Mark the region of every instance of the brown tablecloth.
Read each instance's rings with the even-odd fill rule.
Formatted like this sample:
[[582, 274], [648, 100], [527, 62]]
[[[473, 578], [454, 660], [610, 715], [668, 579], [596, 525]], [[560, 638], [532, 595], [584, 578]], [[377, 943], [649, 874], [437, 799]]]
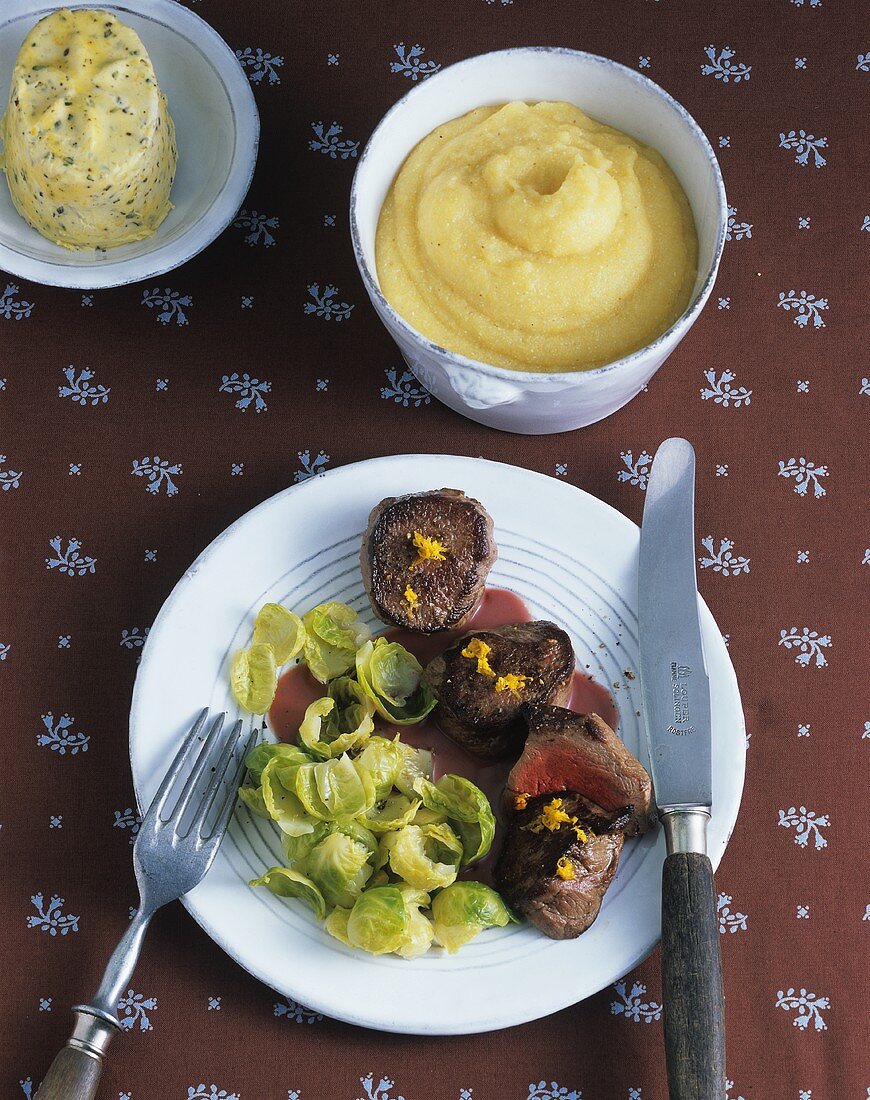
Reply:
[[[371, 455], [415, 451], [481, 454], [565, 478], [639, 520], [649, 456], [665, 436], [684, 434], [697, 447], [700, 587], [728, 638], [743, 693], [750, 739], [742, 815], [717, 877], [726, 990], [730, 1100], [861, 1100], [870, 1085], [866, 1056], [868, 895], [866, 868], [868, 709], [866, 694], [866, 586], [870, 577], [866, 497], [868, 219], [866, 119], [870, 41], [857, 4], [812, 0], [728, 3], [464, 0], [460, 3], [243, 3], [203, 0], [194, 6], [241, 53], [264, 123], [258, 169], [240, 221], [195, 261], [148, 284], [89, 294], [0, 280], [0, 522], [2, 526], [0, 686], [3, 702], [1, 1095], [29, 1095], [68, 1030], [70, 1003], [89, 994], [136, 898], [129, 853], [135, 818], [127, 752], [127, 709], [143, 636], [182, 570], [231, 520], [296, 478]], [[527, 439], [481, 428], [428, 399], [413, 383], [367, 301], [350, 252], [346, 203], [357, 152], [384, 111], [427, 71], [483, 50], [525, 43], [564, 44], [608, 55], [649, 74], [689, 108], [717, 148], [734, 214], [717, 287], [703, 315], [645, 393], [611, 419], [575, 434]], [[123, 1012], [129, 1031], [112, 1048], [102, 1095], [139, 1100], [211, 1097], [292, 1100], [650, 1100], [665, 1098], [658, 957], [583, 1004], [522, 1028], [468, 1038], [425, 1039], [369, 1033], [312, 1015], [241, 972], [176, 904], [156, 918]], [[317, 315], [327, 286], [351, 309], [344, 321]]]

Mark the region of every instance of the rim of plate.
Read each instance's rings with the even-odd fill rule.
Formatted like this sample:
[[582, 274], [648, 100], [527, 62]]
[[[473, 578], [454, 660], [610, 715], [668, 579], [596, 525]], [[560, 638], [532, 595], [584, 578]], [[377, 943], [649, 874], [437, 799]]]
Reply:
[[[129, 0], [101, 3], [90, 0], [67, 0], [67, 8], [95, 7], [122, 15], [127, 14], [159, 24], [184, 39], [208, 61], [225, 92], [233, 122], [233, 148], [228, 172], [214, 201], [187, 229], [172, 240], [138, 256], [120, 260], [100, 260], [91, 265], [69, 265], [60, 260], [35, 259], [8, 245], [0, 243], [0, 269], [12, 275], [38, 284], [73, 289], [105, 289], [148, 280], [167, 273], [192, 259], [212, 243], [231, 223], [247, 193], [253, 178], [259, 147], [260, 119], [250, 82], [230, 46], [206, 20], [177, 0]], [[11, 13], [7, 8], [0, 16], [0, 25], [10, 24], [25, 17], [39, 19], [58, 9], [58, 5], [39, 0], [19, 0]]]
[[[145, 682], [166, 624], [198, 574], [223, 544], [249, 528], [254, 531], [262, 516], [272, 509], [279, 508], [288, 497], [323, 491], [324, 484], [388, 466], [401, 468], [401, 477], [414, 482], [425, 467], [432, 467], [431, 483], [460, 484], [470, 468], [486, 467], [502, 477], [508, 470], [515, 479], [525, 479], [583, 501], [582, 506], [601, 509], [616, 527], [622, 527], [630, 540], [638, 541], [639, 527], [619, 511], [581, 488], [534, 471], [495, 461], [451, 455], [415, 454], [372, 458], [334, 468], [283, 489], [246, 512], [219, 534], [198, 556], [178, 581], [158, 612], [143, 650], [134, 686], [130, 715], [129, 752], [137, 805], [143, 811], [143, 772], [140, 757], [147, 740]], [[273, 990], [331, 1018], [376, 1030], [423, 1035], [473, 1034], [517, 1025], [552, 1014], [602, 990], [646, 959], [660, 940], [658, 927], [644, 939], [620, 972], [597, 987], [578, 991], [582, 978], [578, 973], [576, 988], [569, 982], [560, 983], [551, 996], [535, 1001], [530, 1012], [525, 998], [506, 999], [472, 1018], [407, 1021], [370, 1006], [342, 1002], [342, 993], [294, 988], [294, 975], [283, 985], [250, 947], [250, 931], [233, 942], [223, 936], [209, 915], [216, 901], [198, 897], [201, 886], [180, 901], [200, 926], [237, 964]], [[737, 821], [745, 774], [745, 726], [736, 675], [712, 614], [699, 596], [703, 634], [712, 636], [716, 653], [707, 653], [708, 664], [715, 662], [740, 752], [729, 758], [734, 774], [731, 804], [718, 811], [726, 826], [724, 838], [711, 839], [710, 857], [715, 871]], [[665, 850], [660, 828], [657, 835], [647, 834], [651, 850]], [[619, 592], [631, 612], [635, 610], [636, 596]], [[540, 950], [555, 944], [541, 935]], [[360, 954], [346, 952], [349, 964]], [[368, 963], [372, 957], [362, 955], [359, 959]], [[454, 971], [459, 982], [463, 971]], [[583, 943], [581, 938], [566, 944]], [[368, 480], [377, 485], [376, 475]], [[648, 851], [641, 859], [652, 858]]]

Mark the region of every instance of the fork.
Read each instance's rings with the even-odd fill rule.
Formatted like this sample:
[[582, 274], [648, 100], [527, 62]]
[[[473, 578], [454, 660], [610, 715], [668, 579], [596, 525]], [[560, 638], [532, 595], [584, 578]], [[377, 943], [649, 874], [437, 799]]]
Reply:
[[253, 729], [238, 756], [242, 720], [235, 722], [228, 736], [221, 737], [226, 714], [215, 716], [204, 736], [209, 711], [202, 710], [182, 744], [142, 822], [133, 849], [133, 866], [140, 893], [140, 905], [109, 961], [102, 981], [92, 1001], [73, 1007], [76, 1019], [73, 1032], [65, 1047], [56, 1056], [36, 1094], [35, 1100], [91, 1100], [95, 1096], [107, 1046], [122, 1026], [115, 1012], [134, 970], [150, 920], [157, 909], [187, 893], [201, 881], [213, 861], [230, 820], [245, 759], [258, 733]]

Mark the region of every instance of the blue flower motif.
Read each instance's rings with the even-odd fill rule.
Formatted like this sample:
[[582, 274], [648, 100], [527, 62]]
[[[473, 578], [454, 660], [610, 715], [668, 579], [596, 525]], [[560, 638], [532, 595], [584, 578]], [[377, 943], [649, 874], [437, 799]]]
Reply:
[[[22, 471], [17, 471], [10, 469], [0, 469], [0, 490], [7, 492], [18, 489], [23, 475]], [[0, 468], [7, 460], [7, 456], [0, 453]]]
[[166, 485], [166, 495], [171, 497], [178, 493], [178, 489], [171, 477], [182, 473], [182, 464], [170, 464], [168, 460], [161, 460], [158, 455], [152, 458], [146, 457], [140, 460], [134, 460], [132, 465], [131, 474], [138, 477], [143, 477], [147, 479], [146, 491], [151, 494], [159, 494], [161, 486]]
[[135, 993], [133, 989], [129, 989], [126, 995], [119, 1001], [117, 1006], [119, 1022], [123, 1030], [132, 1031], [137, 1024], [141, 1032], [154, 1030], [147, 1013], [157, 1008], [157, 997], [146, 998], [140, 993]]
[[816, 137], [802, 129], [780, 133], [779, 148], [787, 149], [795, 151], [795, 163], [805, 167], [809, 163], [809, 159], [812, 154], [814, 166], [818, 169], [826, 165], [826, 160], [819, 150], [826, 147], [828, 142], [826, 137]]
[[745, 914], [731, 910], [732, 896], [720, 892], [717, 899], [717, 910], [719, 929], [720, 934], [728, 933], [733, 934], [739, 931], [746, 931], [748, 918]]
[[814, 663], [816, 668], [823, 668], [829, 664], [823, 651], [833, 643], [830, 635], [821, 635], [816, 631], [804, 626], [800, 632], [795, 625], [790, 628], [781, 630], [778, 644], [789, 650], [799, 650], [795, 658], [795, 663], [805, 668]]
[[715, 368], [710, 368], [703, 373], [709, 385], [699, 391], [703, 401], [712, 399], [714, 403], [726, 408], [733, 404], [735, 408], [750, 404], [751, 395], [753, 391], [742, 387], [732, 386], [732, 382], [736, 380], [736, 374], [730, 370], [725, 369], [717, 380]]
[[733, 554], [734, 541], [728, 538], [720, 539], [718, 549], [714, 550], [714, 540], [712, 536], [706, 536], [701, 541], [702, 545], [707, 551], [707, 555], [698, 559], [701, 569], [712, 568], [714, 572], [726, 577], [750, 573], [750, 558]]
[[385, 370], [388, 385], [381, 388], [380, 393], [382, 399], [389, 400], [404, 407], [412, 406], [416, 408], [430, 404], [431, 396], [429, 392], [409, 370], [403, 370], [401, 376], [396, 368]]
[[797, 1010], [797, 1015], [792, 1022], [801, 1030], [806, 1031], [811, 1021], [816, 1031], [822, 1031], [827, 1029], [827, 1025], [820, 1011], [830, 1009], [830, 1000], [826, 997], [820, 997], [803, 987], [797, 993], [793, 987], [789, 987], [784, 993], [781, 989], [777, 994], [776, 1007], [781, 1007], [787, 1012]]
[[46, 905], [43, 893], [38, 893], [31, 897], [31, 902], [37, 913], [26, 918], [27, 927], [36, 928], [54, 937], [58, 935], [65, 936], [70, 932], [75, 933], [79, 931], [78, 923], [81, 917], [63, 913], [64, 899], [54, 894]]
[[536, 1083], [530, 1083], [528, 1096], [525, 1100], [582, 1100], [581, 1092], [574, 1090], [570, 1090], [554, 1081], [548, 1084], [544, 1079]]
[[399, 61], [391, 61], [389, 67], [391, 72], [395, 74], [401, 74], [415, 82], [434, 74], [441, 68], [440, 64], [430, 60], [423, 61], [422, 56], [425, 52], [425, 48], [418, 44], [408, 47], [402, 42], [393, 47]]
[[344, 160], [357, 158], [360, 142], [339, 137], [343, 132], [343, 127], [334, 121], [327, 127], [323, 121], [310, 123], [315, 137], [309, 141], [309, 147], [312, 151], [319, 152], [333, 160], [338, 159]]
[[303, 309], [305, 314], [319, 317], [327, 321], [334, 320], [338, 322], [349, 319], [355, 305], [339, 301], [337, 297], [339, 292], [337, 287], [330, 285], [326, 285], [322, 292], [319, 284], [310, 284], [307, 289], [312, 301], [303, 303]]
[[819, 329], [826, 326], [820, 312], [829, 309], [828, 298], [819, 298], [805, 290], [797, 291], [792, 290], [779, 292], [777, 308], [781, 308], [784, 312], [795, 312], [794, 322], [798, 327]]
[[662, 1005], [654, 1001], [645, 1002], [643, 998], [647, 987], [639, 983], [633, 983], [630, 992], [627, 988], [625, 980], [615, 983], [613, 988], [619, 999], [611, 1002], [611, 1014], [616, 1015], [623, 1015], [626, 1019], [636, 1023], [643, 1022], [648, 1024], [661, 1018], [662, 1010]]
[[632, 451], [621, 452], [620, 457], [625, 468], [617, 473], [618, 482], [627, 482], [643, 490], [646, 490], [652, 460], [652, 456], [643, 449], [635, 461]]
[[149, 632], [149, 628], [140, 631], [139, 627], [128, 628], [122, 629], [120, 641], [121, 646], [128, 649], [141, 648], [147, 639]]
[[45, 559], [47, 568], [72, 577], [76, 576], [80, 577], [95, 573], [97, 559], [80, 553], [81, 541], [75, 537], [67, 539], [66, 549], [62, 550], [62, 537], [54, 536], [48, 542], [55, 555]]
[[141, 827], [142, 819], [140, 814], [130, 806], [121, 811], [115, 809], [114, 816], [113, 827], [125, 830], [130, 829], [130, 843], [132, 844]]
[[374, 1074], [370, 1072], [366, 1076], [359, 1079], [364, 1091], [365, 1095], [357, 1100], [405, 1100], [404, 1096], [398, 1095], [394, 1097], [391, 1094], [396, 1082], [387, 1077], [381, 1077], [379, 1081], [375, 1081]]
[[260, 84], [266, 77], [268, 85], [275, 85], [280, 83], [280, 76], [276, 70], [284, 65], [284, 56], [274, 55], [259, 48], [247, 47], [243, 50], [236, 50], [235, 54], [243, 68], [247, 70], [250, 81], [255, 84]]
[[291, 999], [287, 999], [274, 1004], [273, 1014], [277, 1017], [283, 1017], [298, 1023], [304, 1023], [313, 1024], [323, 1020], [322, 1014], [306, 1007]]
[[48, 712], [40, 717], [46, 731], [37, 735], [37, 744], [41, 747], [48, 747], [62, 757], [68, 754], [75, 757], [79, 752], [87, 753], [91, 735], [73, 731], [74, 718], [65, 714], [55, 721], [53, 712]]
[[812, 485], [814, 498], [819, 498], [825, 495], [826, 491], [819, 479], [828, 476], [829, 472], [826, 465], [818, 466], [802, 457], [796, 459], [792, 457], [786, 461], [779, 460], [778, 476], [795, 480], [794, 493], [806, 497]]
[[264, 395], [271, 391], [271, 383], [267, 381], [261, 381], [245, 372], [240, 376], [236, 371], [229, 375], [223, 375], [218, 392], [238, 394], [239, 398], [235, 403], [235, 407], [244, 412], [253, 404], [257, 414], [268, 409]]
[[111, 388], [101, 385], [91, 385], [90, 381], [94, 376], [93, 372], [87, 369], [81, 369], [76, 375], [76, 368], [71, 364], [62, 372], [67, 381], [67, 385], [58, 386], [58, 396], [62, 398], [70, 398], [73, 403], [77, 403], [83, 406], [89, 405], [93, 407], [107, 403]]
[[19, 292], [19, 286], [12, 284], [7, 284], [0, 298], [0, 315], [6, 319], [12, 319], [19, 320], [30, 317], [34, 306], [32, 302], [21, 300], [16, 300], [16, 296]]
[[329, 456], [321, 451], [313, 458], [309, 449], [303, 452], [298, 452], [298, 457], [301, 467], [294, 475], [294, 482], [299, 483], [325, 471], [329, 461]]
[[158, 311], [157, 318], [162, 324], [167, 325], [173, 320], [179, 327], [189, 323], [184, 309], [192, 306], [193, 300], [191, 296], [167, 288], [162, 291], [157, 287], [151, 290], [144, 290], [141, 304]]
[[737, 84], [743, 81], [749, 82], [752, 66], [742, 63], [732, 62], [736, 52], [730, 47], [725, 47], [719, 50], [712, 44], [703, 49], [709, 61], [701, 66], [701, 73], [708, 76], [713, 75], [715, 79], [727, 84], [731, 82]]
[[736, 218], [737, 214], [737, 207], [729, 207], [727, 212], [728, 216], [725, 238], [727, 242], [733, 239], [738, 241], [752, 236], [752, 224], [744, 222], [737, 222]]
[[255, 210], [248, 211], [243, 208], [238, 214], [233, 224], [237, 228], [243, 228], [248, 230], [244, 237], [244, 241], [252, 246], [261, 243], [267, 247], [273, 246], [276, 240], [270, 230], [279, 227], [279, 220], [277, 216], [269, 216], [259, 213]]

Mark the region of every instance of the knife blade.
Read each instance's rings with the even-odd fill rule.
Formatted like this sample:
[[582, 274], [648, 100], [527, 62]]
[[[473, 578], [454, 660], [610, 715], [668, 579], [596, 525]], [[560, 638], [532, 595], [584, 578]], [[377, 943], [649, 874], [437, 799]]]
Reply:
[[672, 437], [659, 446], [649, 477], [641, 534], [638, 582], [641, 687], [653, 785], [668, 847], [662, 875], [662, 992], [668, 1084], [670, 1100], [712, 1100], [725, 1094], [724, 1003], [713, 870], [706, 852], [707, 827], [712, 807], [711, 701], [701, 634], [695, 567], [694, 505], [695, 452], [686, 440]]
[[665, 810], [685, 806], [712, 807], [711, 734], [710, 694], [699, 621], [694, 542], [694, 490], [695, 456], [691, 445], [681, 438], [666, 439], [656, 454], [648, 482], [641, 535], [639, 569], [639, 615], [641, 684], [653, 782], [659, 808]]

